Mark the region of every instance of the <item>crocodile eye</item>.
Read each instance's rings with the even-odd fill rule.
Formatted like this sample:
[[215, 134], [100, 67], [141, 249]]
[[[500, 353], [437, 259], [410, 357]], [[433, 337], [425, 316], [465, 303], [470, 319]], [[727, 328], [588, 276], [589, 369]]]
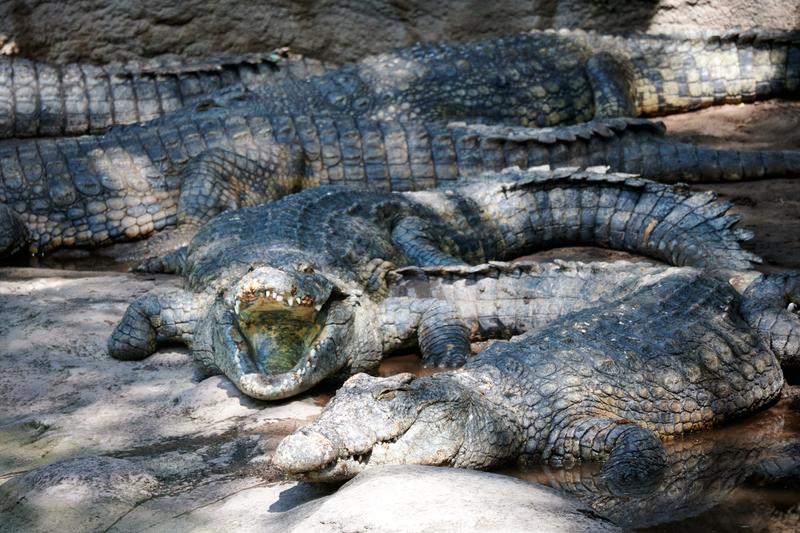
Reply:
[[397, 393], [396, 389], [386, 389], [379, 392], [376, 396], [375, 394], [375, 399], [379, 401], [389, 401], [395, 398]]
[[314, 273], [314, 269], [310, 264], [304, 263], [300, 263], [297, 267], [297, 271], [302, 272], [300, 273], [312, 274]]

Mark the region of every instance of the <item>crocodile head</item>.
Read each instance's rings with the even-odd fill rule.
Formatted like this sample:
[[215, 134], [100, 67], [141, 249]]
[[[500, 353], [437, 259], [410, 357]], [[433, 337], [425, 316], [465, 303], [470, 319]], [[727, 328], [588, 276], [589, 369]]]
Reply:
[[353, 302], [325, 276], [317, 272], [308, 264], [302, 263], [293, 268], [258, 267], [244, 275], [226, 295], [221, 311], [216, 315], [213, 343], [214, 363], [245, 393], [256, 398], [272, 400], [284, 398], [304, 391], [344, 366], [346, 360], [342, 349], [353, 327]]
[[278, 447], [273, 458], [273, 465], [297, 477], [312, 481], [337, 481], [349, 478], [374, 465], [410, 463], [432, 465], [457, 465], [457, 456], [463, 452], [472, 405], [470, 395], [450, 379], [418, 378], [411, 374], [401, 374], [386, 378], [375, 378], [362, 373], [349, 378], [314, 423], [299, 430], [285, 438]]

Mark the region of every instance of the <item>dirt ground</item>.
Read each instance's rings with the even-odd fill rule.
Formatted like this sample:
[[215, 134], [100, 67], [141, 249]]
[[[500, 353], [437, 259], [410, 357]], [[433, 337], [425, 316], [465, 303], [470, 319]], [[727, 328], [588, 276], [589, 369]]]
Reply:
[[[768, 101], [761, 103], [723, 106], [664, 118], [669, 134], [677, 139], [704, 144], [719, 148], [752, 149], [800, 149], [800, 102], [780, 101]], [[755, 238], [745, 246], [765, 259], [765, 270], [773, 267], [800, 268], [800, 179], [787, 179], [737, 183], [702, 184], [693, 186], [695, 190], [711, 189], [734, 205], [733, 212], [741, 214], [743, 218], [741, 226], [755, 231]]]

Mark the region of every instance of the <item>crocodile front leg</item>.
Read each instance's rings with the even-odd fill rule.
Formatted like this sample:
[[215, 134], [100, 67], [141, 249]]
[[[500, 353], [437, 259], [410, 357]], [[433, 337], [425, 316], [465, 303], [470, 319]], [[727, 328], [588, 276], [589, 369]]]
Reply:
[[590, 461], [605, 460], [601, 471], [601, 475], [611, 490], [617, 495], [628, 495], [649, 488], [658, 483], [668, 464], [666, 452], [660, 439], [656, 433], [625, 419], [593, 418], [580, 419], [557, 437], [555, 449], [545, 451], [545, 453], [552, 452], [549, 462], [557, 464], [571, 460]]
[[304, 171], [303, 156], [299, 150], [280, 145], [272, 145], [259, 152], [246, 156], [222, 149], [211, 149], [192, 159], [182, 171], [180, 198], [178, 204], [178, 226], [199, 226], [214, 216], [226, 210], [257, 205], [275, 200], [299, 189]]
[[436, 299], [419, 299], [398, 297], [385, 300], [380, 311], [381, 323], [378, 329], [382, 337], [383, 352], [387, 353], [409, 345], [418, 344], [425, 366], [450, 367], [463, 366], [470, 351], [469, 331], [466, 325], [450, 302]]
[[421, 267], [427, 267], [453, 265], [463, 265], [463, 262], [440, 249], [440, 240], [435, 238], [431, 234], [430, 221], [414, 216], [402, 218], [392, 231], [392, 238], [398, 246], [405, 254], [412, 264]]
[[304, 166], [301, 152], [279, 145], [274, 145], [259, 153], [246, 156], [218, 148], [205, 151], [191, 160], [184, 168], [181, 175], [181, 190], [178, 202], [177, 223], [176, 227], [163, 231], [148, 239], [147, 247], [150, 258], [138, 266], [136, 270], [152, 272], [180, 272], [179, 264], [174, 262], [176, 252], [185, 256], [181, 251], [204, 223], [223, 211], [262, 204], [278, 199], [299, 189]]
[[207, 304], [207, 297], [178, 289], [156, 289], [136, 299], [128, 308], [109, 339], [108, 350], [112, 357], [123, 360], [141, 360], [156, 351], [158, 344], [166, 342], [180, 342], [192, 348], [199, 318], [204, 315]]
[[627, 117], [633, 117], [637, 115], [637, 111], [635, 103], [634, 76], [630, 65], [618, 58], [607, 52], [600, 52], [588, 59], [586, 69], [591, 85], [594, 98], [594, 118]]
[[800, 272], [786, 272], [766, 275], [752, 283], [744, 292], [740, 309], [740, 314], [758, 333], [770, 347], [780, 361], [782, 368], [800, 367], [800, 315]]

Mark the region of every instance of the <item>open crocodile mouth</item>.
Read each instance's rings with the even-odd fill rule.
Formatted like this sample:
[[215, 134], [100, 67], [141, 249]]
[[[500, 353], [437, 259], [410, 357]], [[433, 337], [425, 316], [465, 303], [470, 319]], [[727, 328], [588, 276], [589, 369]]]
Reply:
[[331, 296], [321, 303], [317, 302], [313, 296], [292, 294], [268, 288], [244, 294], [237, 298], [235, 306], [239, 330], [246, 341], [252, 364], [260, 373], [270, 375], [285, 373], [313, 363], [319, 358], [336, 349], [334, 329], [339, 325], [328, 320], [330, 309], [337, 304], [337, 298]]

